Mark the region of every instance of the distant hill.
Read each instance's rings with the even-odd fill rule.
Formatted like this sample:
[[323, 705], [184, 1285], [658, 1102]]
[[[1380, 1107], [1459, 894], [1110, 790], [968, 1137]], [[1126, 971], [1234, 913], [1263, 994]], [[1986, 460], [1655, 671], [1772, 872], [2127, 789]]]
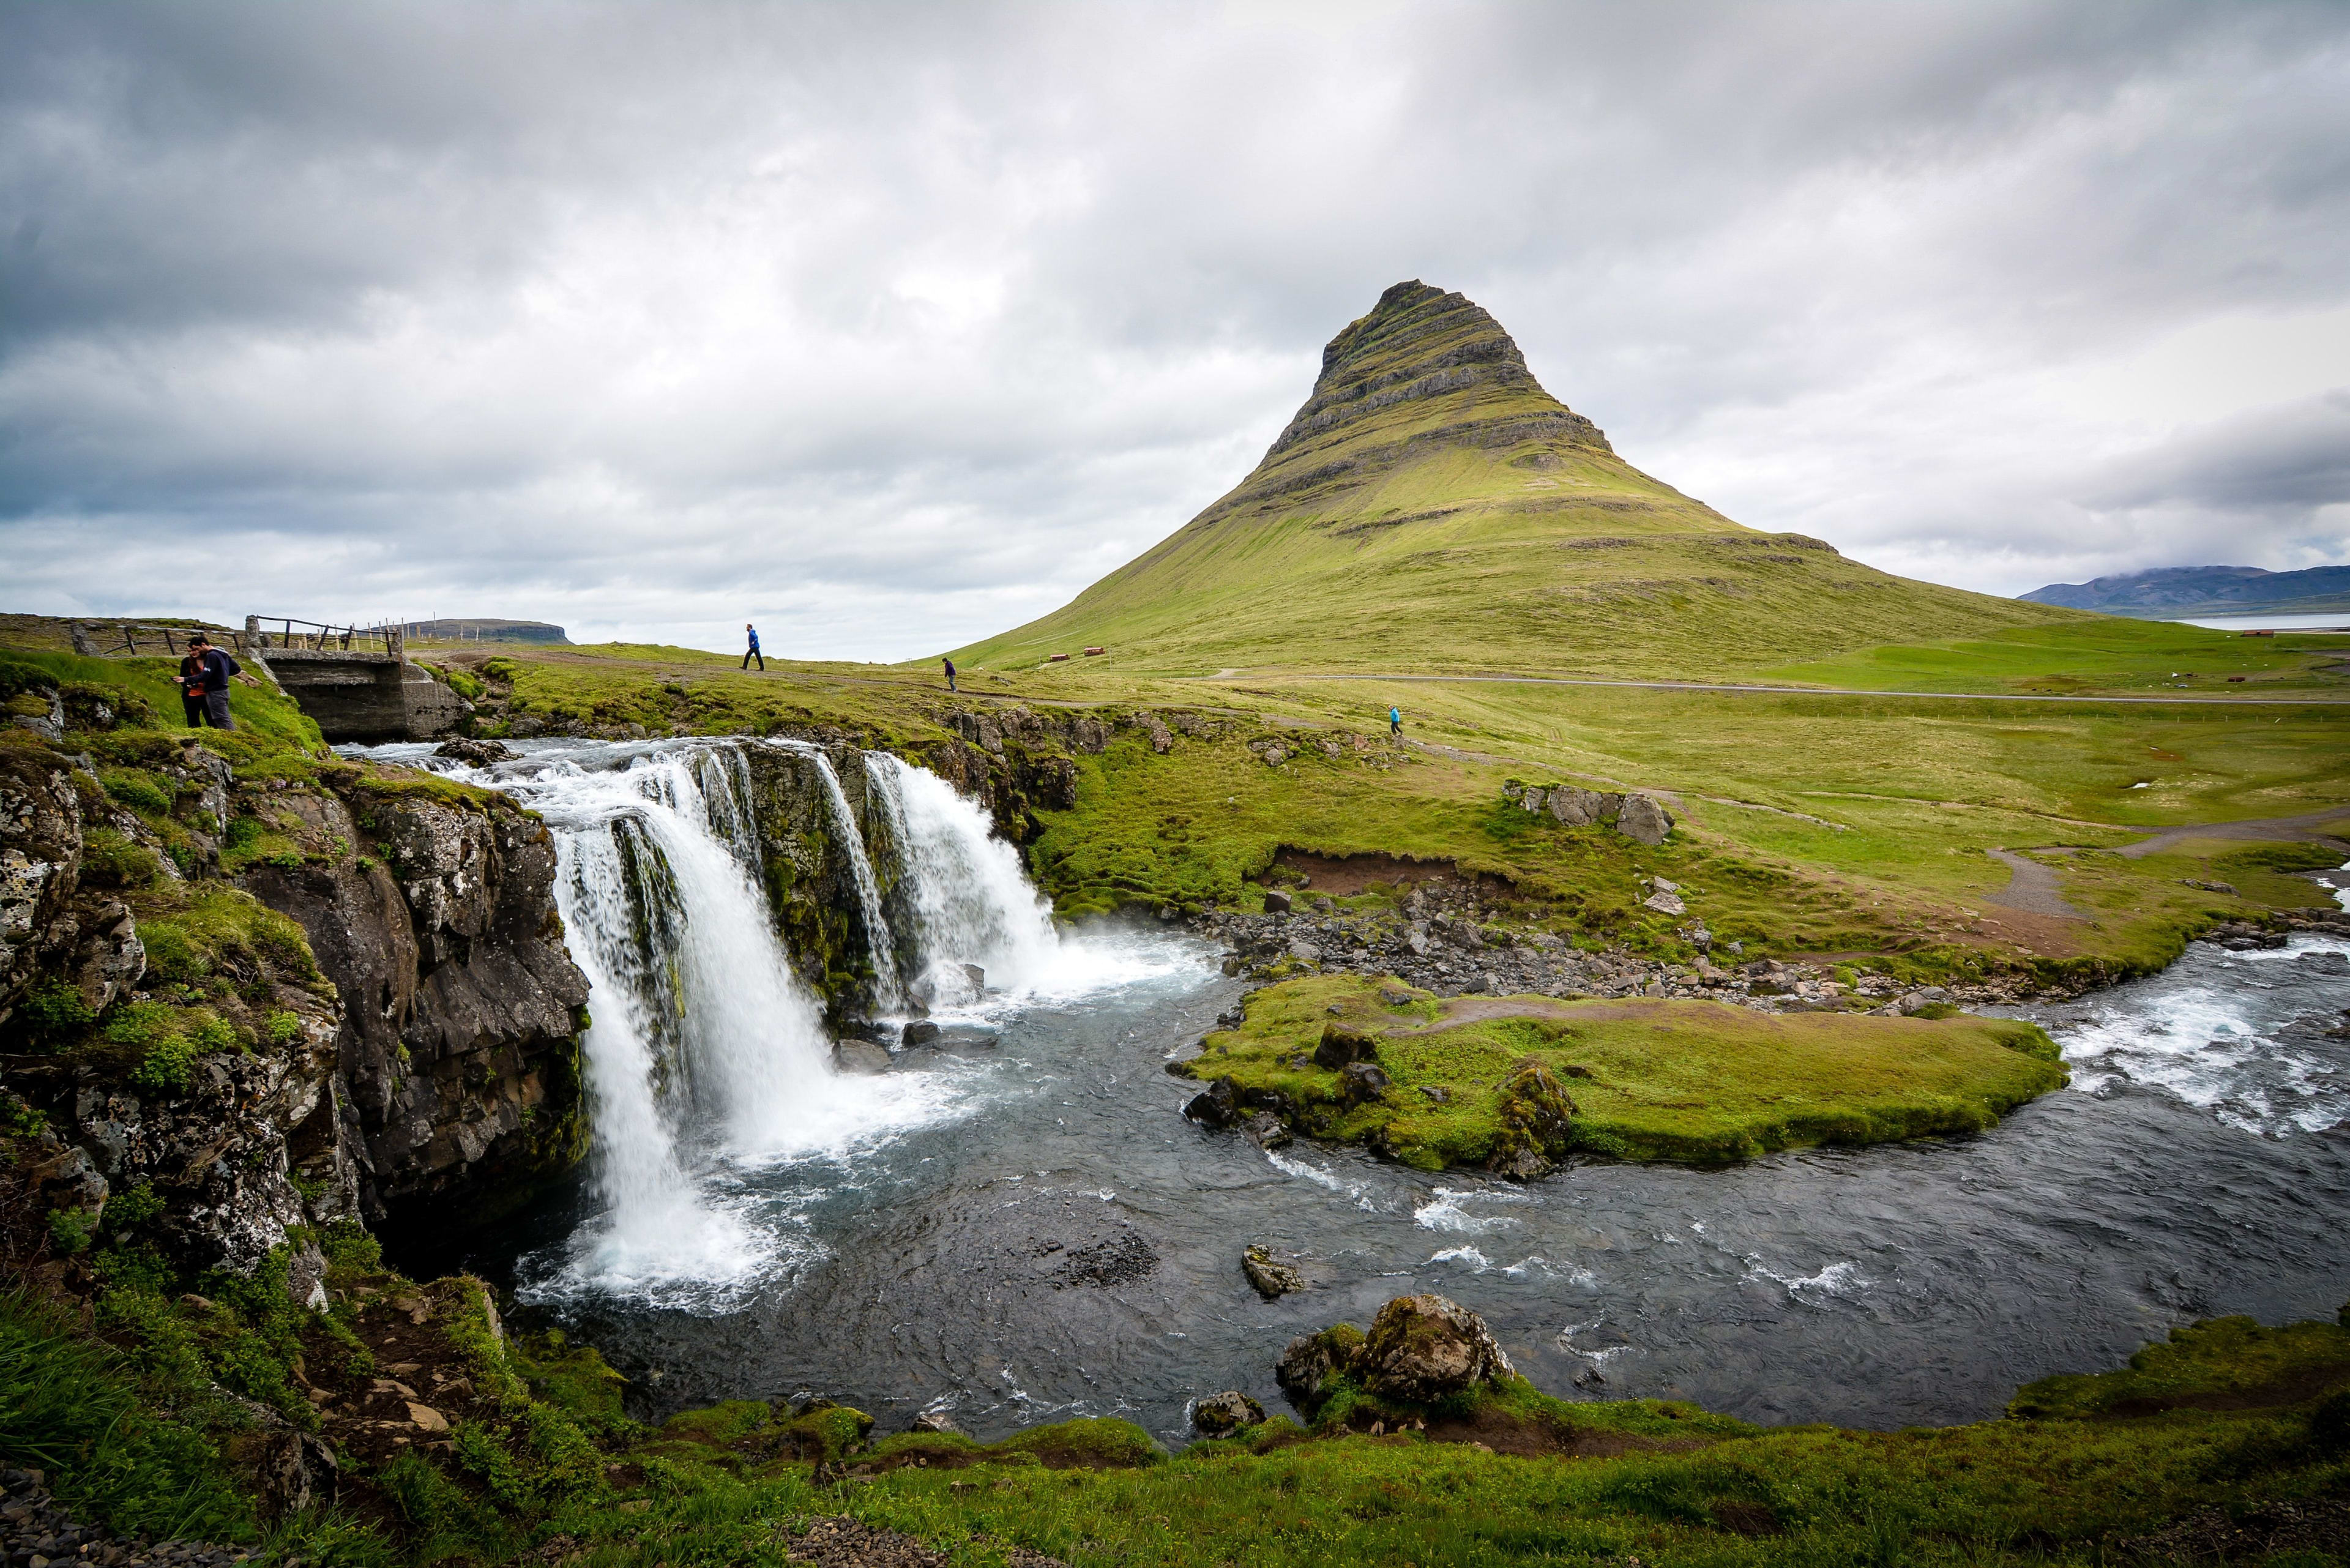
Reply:
[[1499, 322], [1471, 301], [1415, 281], [1397, 285], [1328, 344], [1314, 391], [1251, 474], [1178, 532], [1043, 618], [956, 651], [963, 664], [1014, 668], [1103, 644], [1118, 668], [1196, 674], [1231, 666], [1696, 673], [1766, 667], [1870, 645], [1952, 638], [2072, 618], [2073, 612], [1902, 579], [1844, 558], [1821, 540], [1751, 530], [1624, 462], [1595, 424], [1545, 392]]
[[2100, 577], [2083, 584], [2051, 584], [2020, 597], [2028, 601], [2141, 618], [2168, 618], [2198, 614], [2321, 614], [2350, 611], [2350, 566], [2329, 566], [2280, 573], [2250, 566], [2209, 566], [2155, 569]]
[[546, 644], [568, 644], [564, 627], [542, 622], [486, 618], [447, 618], [405, 623], [402, 629], [407, 638], [420, 639], [474, 639], [485, 641], [512, 641]]

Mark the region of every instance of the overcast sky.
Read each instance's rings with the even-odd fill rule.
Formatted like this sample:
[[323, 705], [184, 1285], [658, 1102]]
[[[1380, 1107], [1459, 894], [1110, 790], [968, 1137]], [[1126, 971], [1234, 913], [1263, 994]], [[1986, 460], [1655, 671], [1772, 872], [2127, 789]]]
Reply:
[[2350, 560], [2350, 6], [2158, 4], [1045, 5], [0, 4], [0, 608], [98, 614], [504, 615], [561, 621], [577, 640], [621, 636], [730, 649], [755, 618], [771, 650], [806, 657], [906, 659], [1042, 614], [1179, 525], [1243, 475], [1308, 391], [1323, 342], [1401, 278], [1465, 291], [1513, 332], [1538, 377], [1639, 466], [1757, 528], [1803, 530], [1886, 569], [2000, 594], [2142, 566], [2222, 563], [2287, 568]]

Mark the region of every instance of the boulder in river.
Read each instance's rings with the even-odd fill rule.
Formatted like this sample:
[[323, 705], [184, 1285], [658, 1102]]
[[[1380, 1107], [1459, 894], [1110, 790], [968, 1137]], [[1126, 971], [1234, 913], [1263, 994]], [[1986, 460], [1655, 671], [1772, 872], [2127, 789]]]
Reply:
[[1230, 1127], [1240, 1115], [1235, 1080], [1227, 1075], [1211, 1081], [1207, 1088], [1185, 1105], [1182, 1114], [1188, 1118], [1210, 1127]]
[[1193, 1426], [1202, 1434], [1211, 1438], [1225, 1436], [1245, 1426], [1260, 1423], [1266, 1418], [1262, 1407], [1246, 1394], [1237, 1391], [1227, 1391], [1200, 1398], [1193, 1407]]
[[518, 754], [497, 740], [453, 737], [440, 743], [434, 750], [435, 755], [464, 763], [470, 766], [480, 767], [513, 759]]
[[1245, 1250], [1243, 1262], [1243, 1272], [1252, 1285], [1267, 1300], [1304, 1290], [1305, 1282], [1301, 1273], [1293, 1265], [1276, 1260], [1268, 1249], [1261, 1245], [1252, 1245]]
[[925, 1019], [910, 1021], [904, 1027], [901, 1043], [908, 1047], [936, 1045], [941, 1036], [941, 1025]]
[[1246, 1136], [1262, 1148], [1270, 1150], [1286, 1146], [1294, 1141], [1293, 1136], [1280, 1116], [1271, 1109], [1256, 1110], [1249, 1116], [1243, 1128]]
[[942, 1409], [922, 1411], [913, 1418], [910, 1430], [920, 1433], [946, 1434], [959, 1434], [961, 1429], [948, 1412]]
[[1480, 1316], [1437, 1294], [1420, 1294], [1396, 1298], [1382, 1308], [1363, 1345], [1358, 1365], [1367, 1391], [1381, 1398], [1427, 1404], [1461, 1392], [1477, 1384], [1513, 1376], [1514, 1370]]

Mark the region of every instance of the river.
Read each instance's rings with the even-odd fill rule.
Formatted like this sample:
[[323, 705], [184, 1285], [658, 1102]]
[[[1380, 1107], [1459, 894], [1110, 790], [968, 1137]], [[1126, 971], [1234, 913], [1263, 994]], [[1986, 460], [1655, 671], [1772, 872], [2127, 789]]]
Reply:
[[[2174, 1326], [2204, 1315], [2331, 1316], [2350, 1289], [2350, 944], [2334, 937], [2240, 953], [2200, 943], [2164, 973], [2066, 1004], [2024, 1009], [2064, 1044], [2074, 1082], [1975, 1137], [1788, 1153], [1723, 1171], [1580, 1162], [1534, 1186], [1419, 1172], [1304, 1142], [1274, 1155], [1180, 1117], [1187, 1085], [1164, 1072], [1242, 993], [1206, 943], [1154, 923], [1104, 921], [1057, 933], [978, 813], [918, 768], [875, 766], [918, 898], [894, 935], [899, 972], [983, 961], [990, 989], [940, 1000], [942, 1041], [873, 1077], [835, 1074], [816, 1013], [763, 922], [723, 742], [529, 742], [522, 761], [462, 775], [512, 791], [547, 815], [565, 846], [561, 897], [575, 953], [597, 987], [588, 1049], [598, 1147], [577, 1188], [452, 1254], [606, 1352], [650, 1415], [721, 1399], [821, 1393], [872, 1412], [887, 1432], [935, 1407], [982, 1437], [1072, 1415], [1119, 1415], [1179, 1443], [1192, 1397], [1235, 1387], [1282, 1408], [1271, 1369], [1288, 1338], [1345, 1318], [1363, 1324], [1393, 1294], [1432, 1289], [1476, 1309], [1537, 1385], [1568, 1397], [1677, 1397], [1754, 1420], [1887, 1428], [1992, 1416], [2018, 1384], [2054, 1371], [2106, 1369]], [[665, 936], [625, 918], [624, 840], [656, 846], [671, 871]], [[1263, 1303], [1238, 1268], [1247, 1242], [1296, 1254], [1312, 1289]], [[383, 760], [418, 760], [423, 747], [381, 747]]]

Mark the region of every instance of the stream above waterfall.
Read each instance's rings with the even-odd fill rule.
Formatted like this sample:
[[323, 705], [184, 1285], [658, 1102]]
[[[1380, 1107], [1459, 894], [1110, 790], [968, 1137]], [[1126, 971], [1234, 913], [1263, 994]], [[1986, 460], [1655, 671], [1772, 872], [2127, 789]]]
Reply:
[[[822, 1393], [872, 1412], [887, 1432], [935, 1407], [982, 1437], [1069, 1415], [1120, 1415], [1180, 1442], [1191, 1397], [1238, 1387], [1281, 1409], [1272, 1366], [1289, 1338], [1426, 1289], [1482, 1312], [1523, 1373], [1566, 1397], [1679, 1397], [1752, 1419], [1887, 1427], [1991, 1416], [2019, 1383], [2055, 1371], [2102, 1369], [2191, 1318], [2245, 1312], [2272, 1322], [2331, 1314], [2350, 1292], [2350, 1043], [2333, 1033], [2350, 1003], [2350, 942], [2315, 936], [2248, 953], [2198, 943], [2169, 971], [2088, 998], [2026, 1010], [2064, 1044], [2074, 1081], [1977, 1137], [1787, 1153], [1723, 1171], [1583, 1162], [1531, 1186], [1412, 1169], [1304, 1142], [1274, 1154], [1180, 1117], [1189, 1085], [1163, 1073], [1243, 992], [1206, 942], [1158, 922], [1103, 920], [1057, 931], [980, 813], [920, 769], [872, 755], [854, 770], [873, 855], [847, 900], [889, 929], [874, 1012], [925, 996], [941, 1037], [870, 1076], [835, 1071], [823, 1013], [766, 921], [741, 766], [750, 742], [531, 742], [518, 761], [462, 776], [511, 791], [546, 816], [564, 847], [558, 890], [573, 950], [595, 985], [588, 1050], [597, 1152], [575, 1189], [434, 1262], [476, 1268], [608, 1355], [649, 1415], [731, 1398]], [[1312, 1289], [1265, 1303], [1243, 1281], [1239, 1255], [1252, 1241], [1296, 1256]]]

